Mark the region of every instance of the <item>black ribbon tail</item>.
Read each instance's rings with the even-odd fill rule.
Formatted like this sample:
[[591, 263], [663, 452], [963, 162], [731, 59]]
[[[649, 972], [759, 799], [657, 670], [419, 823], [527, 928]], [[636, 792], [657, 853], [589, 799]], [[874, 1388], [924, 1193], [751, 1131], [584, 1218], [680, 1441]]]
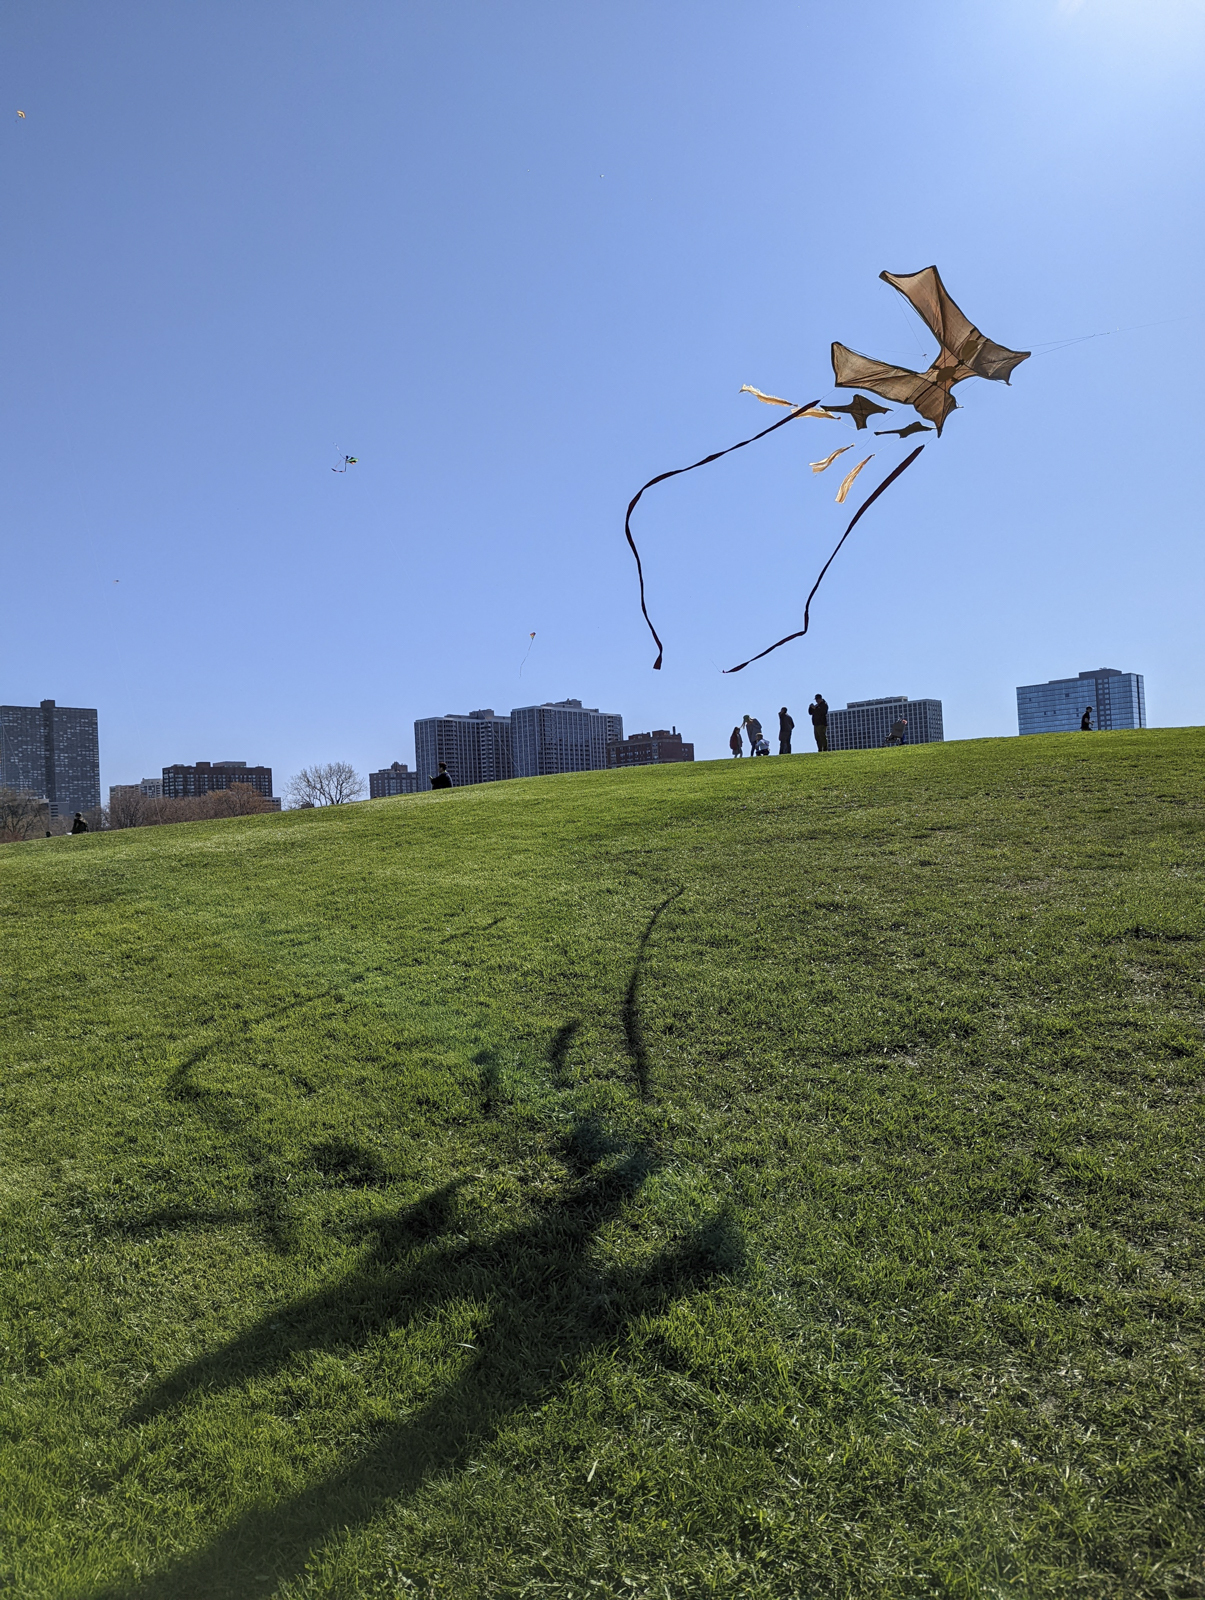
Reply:
[[727, 674], [735, 673], [767, 655], [786, 643], [805, 635], [808, 630], [810, 605], [829, 567], [858, 521], [874, 502], [916, 459], [926, 446], [920, 445], [890, 472], [861, 505], [852, 517], [836, 547], [824, 565], [805, 602], [804, 625], [802, 629], [789, 635], [735, 667], [722, 670]]
[[696, 469], [763, 438], [818, 404], [819, 400], [813, 400], [753, 436], [725, 449], [711, 454], [685, 468], [671, 470], [658, 475], [644, 484], [628, 505], [625, 520], [625, 535], [637, 564], [642, 614], [659, 650], [652, 669], [661, 670], [664, 648], [648, 613], [641, 559], [630, 528], [630, 520], [633, 511], [647, 489], [667, 479]]

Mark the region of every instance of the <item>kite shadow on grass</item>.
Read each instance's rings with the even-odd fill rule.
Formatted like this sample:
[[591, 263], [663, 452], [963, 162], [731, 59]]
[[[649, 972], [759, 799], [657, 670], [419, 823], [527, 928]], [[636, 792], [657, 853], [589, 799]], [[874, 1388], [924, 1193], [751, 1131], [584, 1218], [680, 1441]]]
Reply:
[[648, 1151], [607, 1133], [598, 1120], [583, 1121], [564, 1145], [567, 1190], [525, 1222], [485, 1242], [471, 1242], [456, 1230], [458, 1181], [450, 1183], [411, 1206], [368, 1224], [374, 1243], [352, 1276], [265, 1317], [237, 1339], [163, 1380], [128, 1419], [144, 1427], [219, 1391], [266, 1381], [314, 1351], [344, 1352], [467, 1299], [489, 1308], [463, 1374], [417, 1412], [381, 1430], [370, 1446], [300, 1492], [273, 1504], [256, 1504], [221, 1531], [205, 1549], [181, 1557], [159, 1573], [109, 1589], [97, 1600], [260, 1600], [299, 1575], [327, 1542], [355, 1531], [436, 1475], [457, 1471], [489, 1444], [508, 1418], [555, 1395], [593, 1351], [617, 1343], [633, 1320], [662, 1311], [672, 1300], [740, 1267], [744, 1250], [735, 1218], [722, 1208], [678, 1244], [635, 1266], [605, 1266], [592, 1249], [599, 1232], [618, 1217], [657, 1165]]
[[639, 942], [622, 1009], [622, 1017], [627, 1050], [633, 1066], [638, 1091], [643, 1102], [651, 1098], [651, 1076], [649, 1059], [638, 1006], [639, 987], [648, 944], [662, 914], [684, 892], [680, 886], [662, 902], [654, 910]]

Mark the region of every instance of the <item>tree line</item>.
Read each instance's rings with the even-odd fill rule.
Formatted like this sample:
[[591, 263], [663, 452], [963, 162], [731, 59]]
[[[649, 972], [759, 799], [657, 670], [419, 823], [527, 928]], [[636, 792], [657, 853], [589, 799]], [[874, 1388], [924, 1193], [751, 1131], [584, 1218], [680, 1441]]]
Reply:
[[[250, 784], [237, 783], [199, 797], [173, 798], [143, 795], [134, 787], [112, 794], [109, 804], [83, 813], [90, 832], [183, 823], [267, 813], [276, 808]], [[286, 785], [286, 799], [291, 810], [349, 803], [363, 796], [365, 784], [350, 763], [332, 762], [304, 768]], [[0, 786], [0, 843], [25, 841], [33, 838], [70, 833], [72, 817], [50, 817], [48, 803], [34, 793]]]

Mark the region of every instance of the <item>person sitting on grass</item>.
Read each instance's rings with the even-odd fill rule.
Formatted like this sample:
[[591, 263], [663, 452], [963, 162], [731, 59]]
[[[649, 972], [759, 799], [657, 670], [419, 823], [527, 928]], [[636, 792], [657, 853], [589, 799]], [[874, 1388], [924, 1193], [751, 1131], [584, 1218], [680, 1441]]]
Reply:
[[889, 737], [886, 741], [886, 745], [904, 745], [907, 723], [907, 718], [901, 717], [892, 723]]
[[89, 832], [89, 827], [81, 812], [74, 813], [74, 818], [70, 832], [74, 835]]
[[430, 777], [430, 786], [432, 790], [450, 788], [453, 784], [445, 762], [439, 762], [437, 775]]

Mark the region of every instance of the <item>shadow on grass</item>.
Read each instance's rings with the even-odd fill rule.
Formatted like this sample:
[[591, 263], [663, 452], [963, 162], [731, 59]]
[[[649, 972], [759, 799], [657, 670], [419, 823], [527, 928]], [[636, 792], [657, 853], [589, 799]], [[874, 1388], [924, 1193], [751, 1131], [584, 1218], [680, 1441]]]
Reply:
[[641, 938], [625, 995], [622, 1011], [622, 1019], [628, 1053], [633, 1065], [638, 1090], [642, 1100], [648, 1101], [651, 1091], [651, 1077], [649, 1060], [639, 1013], [638, 998], [639, 986], [648, 944], [662, 913], [684, 892], [680, 886], [654, 910]]
[[182, 1557], [157, 1575], [106, 1590], [97, 1600], [258, 1600], [299, 1574], [324, 1542], [366, 1524], [389, 1504], [416, 1492], [430, 1475], [456, 1470], [488, 1443], [508, 1417], [560, 1390], [591, 1350], [617, 1340], [631, 1320], [658, 1311], [673, 1298], [739, 1266], [744, 1250], [732, 1215], [722, 1210], [677, 1245], [636, 1267], [604, 1268], [591, 1257], [598, 1231], [617, 1216], [655, 1168], [648, 1152], [611, 1136], [594, 1120], [574, 1129], [565, 1146], [568, 1186], [562, 1198], [541, 1208], [533, 1219], [480, 1244], [448, 1236], [456, 1219], [456, 1182], [371, 1225], [375, 1245], [352, 1277], [270, 1315], [233, 1342], [173, 1374], [146, 1398], [130, 1421], [143, 1425], [201, 1396], [266, 1378], [306, 1352], [359, 1345], [386, 1330], [404, 1327], [457, 1300], [470, 1299], [489, 1307], [489, 1320], [461, 1377], [416, 1414], [380, 1432], [370, 1447], [310, 1487], [277, 1504], [253, 1506], [221, 1532], [205, 1550]]

